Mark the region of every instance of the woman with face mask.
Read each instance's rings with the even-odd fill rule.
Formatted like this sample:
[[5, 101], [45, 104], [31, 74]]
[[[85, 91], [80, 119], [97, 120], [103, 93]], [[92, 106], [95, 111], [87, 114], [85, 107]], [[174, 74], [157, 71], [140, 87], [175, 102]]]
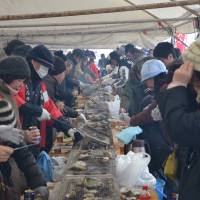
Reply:
[[50, 51], [46, 47], [42, 45], [38, 45], [29, 52], [27, 56], [27, 60], [31, 71], [31, 75], [30, 79], [26, 83], [26, 84], [21, 87], [16, 97], [16, 101], [18, 105], [21, 119], [22, 119], [22, 125], [23, 129], [27, 129], [30, 127], [35, 126], [40, 129], [41, 137], [40, 148], [32, 147], [31, 150], [33, 154], [37, 157], [39, 153], [41, 148], [44, 149], [46, 145], [46, 136], [47, 132], [46, 129], [46, 125], [48, 124], [54, 127], [59, 131], [63, 131], [65, 134], [70, 135], [77, 143], [77, 140], [82, 139], [80, 135], [76, 130], [72, 129], [70, 125], [65, 121], [62, 114], [59, 110], [55, 105], [52, 99], [48, 96], [48, 92], [47, 92], [45, 83], [43, 81], [44, 77], [47, 76], [49, 70], [54, 70], [54, 62], [53, 57]]
[[[200, 192], [200, 109], [199, 105], [200, 87], [200, 40], [197, 40], [188, 48], [183, 56], [185, 62], [179, 69], [175, 71], [172, 82], [168, 85], [168, 89], [160, 94], [158, 101], [160, 110], [165, 124], [169, 131], [171, 138], [178, 144], [190, 148], [182, 179], [180, 184], [179, 191], [179, 200], [199, 200]], [[196, 92], [196, 96], [189, 92], [189, 87], [192, 87], [195, 92]]]

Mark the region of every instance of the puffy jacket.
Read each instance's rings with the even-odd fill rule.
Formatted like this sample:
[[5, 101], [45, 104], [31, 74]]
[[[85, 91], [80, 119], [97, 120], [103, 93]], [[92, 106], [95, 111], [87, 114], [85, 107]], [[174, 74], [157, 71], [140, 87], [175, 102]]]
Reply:
[[165, 91], [161, 93], [158, 99], [159, 106], [162, 116], [171, 136], [176, 143], [190, 148], [191, 152], [188, 157], [187, 167], [180, 184], [180, 192], [179, 200], [199, 200], [200, 192], [200, 133], [199, 135], [200, 127], [200, 110], [197, 104], [195, 102], [193, 97], [191, 100], [191, 96], [188, 91], [185, 87], [176, 87]]
[[129, 80], [126, 84], [122, 91], [121, 100], [121, 107], [126, 109], [130, 116], [136, 114], [142, 110], [140, 104], [144, 96], [144, 86], [141, 82], [132, 80]]
[[[54, 127], [59, 131], [62, 131], [67, 134], [69, 129], [71, 128], [69, 124], [62, 122], [64, 121], [62, 113], [59, 110], [55, 105], [51, 98], [48, 95], [46, 88], [46, 86], [39, 77], [34, 69], [32, 65], [30, 65], [31, 71], [32, 71], [31, 78], [25, 85], [23, 85], [18, 93], [15, 97], [15, 99], [19, 108], [22, 125], [23, 129], [27, 129], [31, 126], [36, 126], [40, 129], [41, 137], [41, 142], [40, 146], [45, 148], [46, 140], [46, 123], [50, 124]], [[36, 119], [41, 116], [42, 112], [42, 108], [46, 109], [51, 115], [51, 116], [53, 120], [40, 122]]]

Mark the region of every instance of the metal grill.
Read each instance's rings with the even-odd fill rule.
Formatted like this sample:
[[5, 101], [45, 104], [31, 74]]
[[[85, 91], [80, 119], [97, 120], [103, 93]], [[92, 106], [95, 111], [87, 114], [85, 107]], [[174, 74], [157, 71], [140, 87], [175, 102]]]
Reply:
[[83, 200], [89, 198], [87, 199], [104, 200], [119, 200], [119, 191], [112, 176], [107, 175], [105, 176], [102, 175], [98, 176], [66, 176], [63, 180], [61, 186], [63, 188], [60, 188], [61, 193], [59, 193], [57, 200]]
[[101, 143], [97, 141], [87, 138], [82, 141], [81, 142], [79, 147], [78, 148], [82, 150], [98, 150], [102, 149], [100, 150], [105, 150], [110, 148], [110, 146], [103, 143]]
[[[67, 163], [66, 174], [82, 175], [83, 174], [89, 175], [94, 174], [111, 174], [115, 175], [115, 155], [114, 151], [110, 150], [98, 150], [100, 151], [94, 150], [87, 150], [85, 151], [73, 150], [70, 155]], [[83, 169], [85, 170], [73, 169], [73, 166], [78, 162], [76, 161], [81, 161], [85, 163], [86, 165], [87, 166]]]

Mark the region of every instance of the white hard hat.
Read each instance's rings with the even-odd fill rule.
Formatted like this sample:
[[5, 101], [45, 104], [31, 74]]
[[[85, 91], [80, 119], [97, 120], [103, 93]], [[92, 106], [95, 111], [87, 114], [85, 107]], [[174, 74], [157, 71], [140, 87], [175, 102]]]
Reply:
[[147, 61], [142, 65], [141, 74], [141, 80], [142, 82], [151, 78], [153, 78], [158, 75], [162, 73], [166, 73], [169, 71], [166, 68], [165, 64], [161, 61], [156, 59], [152, 59]]

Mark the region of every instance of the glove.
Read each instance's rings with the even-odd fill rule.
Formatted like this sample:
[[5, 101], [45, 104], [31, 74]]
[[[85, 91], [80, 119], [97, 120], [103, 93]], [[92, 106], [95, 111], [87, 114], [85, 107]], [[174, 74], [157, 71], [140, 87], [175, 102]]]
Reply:
[[42, 111], [42, 112], [41, 116], [36, 119], [40, 120], [38, 121], [49, 120], [51, 119], [51, 115], [50, 114], [47, 110], [43, 108]]
[[75, 144], [76, 143], [77, 143], [81, 141], [84, 137], [85, 136], [76, 130], [78, 129], [72, 128], [70, 129], [69, 129], [68, 133], [72, 138]]
[[152, 117], [154, 121], [162, 121], [162, 117], [158, 106], [156, 106], [151, 112], [151, 117]]
[[43, 200], [48, 200], [49, 196], [49, 191], [47, 187], [45, 186], [41, 186], [37, 188], [34, 190], [36, 196], [39, 195], [41, 196]]
[[5, 125], [1, 125], [0, 128], [0, 138], [2, 141], [9, 142], [13, 144], [19, 145], [20, 144], [24, 141], [23, 132], [23, 131], [18, 129], [9, 127]]
[[84, 114], [82, 113], [80, 113], [78, 118], [79, 118], [81, 122], [87, 123], [87, 120]]

